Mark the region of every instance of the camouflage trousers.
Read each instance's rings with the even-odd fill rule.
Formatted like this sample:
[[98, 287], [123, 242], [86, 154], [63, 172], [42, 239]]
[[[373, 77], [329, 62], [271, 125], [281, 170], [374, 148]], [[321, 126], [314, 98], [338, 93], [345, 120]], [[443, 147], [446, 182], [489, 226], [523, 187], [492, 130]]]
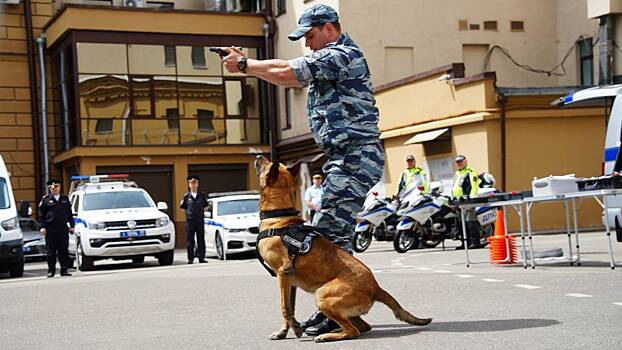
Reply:
[[379, 141], [375, 143], [354, 146], [345, 154], [332, 154], [323, 169], [326, 178], [323, 184], [323, 194], [321, 200], [321, 209], [314, 217], [312, 224], [328, 239], [350, 253], [352, 253], [352, 239], [356, 222], [356, 218], [363, 205], [368, 191], [381, 179], [384, 166], [384, 151]]

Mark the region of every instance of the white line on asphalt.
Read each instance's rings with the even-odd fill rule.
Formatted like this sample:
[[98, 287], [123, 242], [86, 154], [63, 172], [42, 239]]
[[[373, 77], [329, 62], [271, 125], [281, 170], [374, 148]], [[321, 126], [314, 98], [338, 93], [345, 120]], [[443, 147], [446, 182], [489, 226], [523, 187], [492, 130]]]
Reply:
[[578, 293], [569, 293], [565, 295], [569, 297], [582, 298], [590, 298], [593, 296], [591, 295], [584, 294]]
[[423, 271], [427, 271], [432, 269], [431, 268], [425, 267], [418, 267], [416, 268]]
[[451, 273], [451, 271], [445, 270], [434, 270], [434, 272], [439, 273]]
[[462, 278], [473, 278], [474, 276], [475, 275], [463, 274], [458, 274], [455, 276]]
[[503, 282], [503, 280], [487, 278], [483, 278], [482, 280], [486, 282], [492, 283], [496, 283]]
[[615, 305], [622, 306], [622, 302], [614, 302], [616, 303], [612, 303]]
[[538, 286], [530, 285], [520, 284], [515, 284], [514, 286], [519, 288], [528, 289], [538, 289], [542, 287]]
[[393, 265], [391, 266], [402, 266], [404, 265], [400, 262], [395, 262], [391, 264]]

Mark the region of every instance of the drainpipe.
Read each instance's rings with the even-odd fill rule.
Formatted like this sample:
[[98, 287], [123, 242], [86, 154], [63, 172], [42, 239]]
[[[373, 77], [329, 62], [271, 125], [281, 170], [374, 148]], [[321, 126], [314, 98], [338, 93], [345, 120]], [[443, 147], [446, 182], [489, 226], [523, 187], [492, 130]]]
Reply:
[[45, 61], [45, 48], [46, 40], [44, 34], [36, 39], [39, 49], [40, 80], [41, 94], [41, 122], [42, 128], [43, 150], [44, 178], [45, 184], [49, 179], [49, 159], [48, 155], [47, 114], [46, 78]]
[[506, 111], [507, 97], [501, 93], [500, 108], [500, 115], [499, 119], [500, 121], [501, 143], [501, 182], [502, 186], [501, 189], [503, 192], [507, 188], [506, 163]]
[[613, 43], [612, 42], [613, 38], [612, 33], [613, 15], [607, 15], [599, 18], [600, 33], [599, 34], [599, 85], [611, 84], [613, 79], [612, 68], [613, 55], [612, 54]]
[[35, 201], [42, 196], [41, 172], [40, 163], [40, 139], [39, 135], [38, 118], [37, 93], [36, 90], [36, 68], [34, 56], [34, 48], [31, 6], [31, 0], [24, 0], [24, 16], [26, 27], [27, 51], [28, 63], [29, 83], [33, 139], [34, 165], [35, 195]]
[[[277, 160], [276, 147], [276, 141], [277, 137], [276, 108], [277, 99], [276, 86], [268, 83], [268, 96], [269, 106], [268, 110], [269, 128], [270, 160]], [[274, 40], [275, 28], [275, 23], [272, 12], [273, 8], [273, 4], [272, 0], [266, 0], [265, 4], [266, 8], [266, 22], [264, 25], [264, 31], [266, 51], [266, 55], [268, 59], [274, 58], [275, 54]]]
[[[69, 118], [68, 99], [67, 90], [65, 78], [65, 50], [61, 50], [59, 57], [60, 61], [59, 78], [61, 91], [61, 95], [63, 122], [63, 128], [64, 150], [69, 150]], [[125, 135], [124, 129], [121, 135]], [[125, 129], [125, 122], [123, 122], [123, 126]]]

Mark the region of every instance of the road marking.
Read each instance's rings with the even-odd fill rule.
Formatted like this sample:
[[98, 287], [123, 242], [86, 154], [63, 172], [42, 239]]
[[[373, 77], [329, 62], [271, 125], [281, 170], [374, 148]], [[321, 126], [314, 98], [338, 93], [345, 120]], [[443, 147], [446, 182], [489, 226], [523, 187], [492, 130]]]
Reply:
[[475, 275], [463, 274], [458, 274], [455, 276], [462, 278], [473, 278], [474, 276]]
[[432, 269], [431, 268], [425, 267], [418, 267], [416, 268], [423, 271], [427, 271]]
[[391, 264], [394, 266], [402, 266], [404, 265], [400, 262], [395, 262]]
[[531, 290], [532, 289], [537, 289], [541, 288], [540, 286], [530, 285], [520, 284], [516, 284], [513, 286], [520, 288]]
[[622, 306], [622, 302], [614, 302], [616, 303], [612, 303], [615, 305]]
[[584, 294], [578, 293], [569, 293], [565, 295], [569, 297], [582, 298], [590, 298], [593, 296], [591, 295]]
[[503, 282], [503, 280], [487, 278], [483, 278], [482, 280], [486, 282], [492, 283], [496, 283]]
[[384, 270], [373, 270], [373, 273], [380, 273], [384, 272]]
[[434, 272], [439, 273], [452, 273], [451, 271], [445, 270], [434, 270]]

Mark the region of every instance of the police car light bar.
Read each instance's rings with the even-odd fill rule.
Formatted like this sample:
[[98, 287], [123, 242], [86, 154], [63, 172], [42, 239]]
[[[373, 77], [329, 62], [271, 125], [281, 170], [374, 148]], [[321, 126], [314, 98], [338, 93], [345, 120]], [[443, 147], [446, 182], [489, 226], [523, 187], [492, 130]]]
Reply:
[[72, 176], [70, 177], [70, 181], [88, 181], [92, 183], [96, 183], [100, 182], [101, 179], [129, 179], [129, 174], [110, 174], [108, 175], [104, 175], [82, 176]]

